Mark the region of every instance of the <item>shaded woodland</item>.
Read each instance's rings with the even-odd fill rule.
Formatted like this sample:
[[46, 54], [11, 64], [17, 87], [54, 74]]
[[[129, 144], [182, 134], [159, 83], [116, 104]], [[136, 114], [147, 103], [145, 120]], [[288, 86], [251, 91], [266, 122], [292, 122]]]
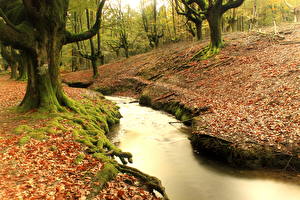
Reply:
[[136, 4], [123, 0], [0, 0], [0, 178], [0, 199], [169, 199], [164, 184], [157, 178], [129, 165], [135, 160], [132, 152], [126, 152], [107, 136], [121, 120], [120, 106], [106, 99], [104, 95], [114, 95], [136, 98], [130, 103], [136, 103], [172, 114], [177, 120], [167, 125], [179, 124], [190, 126], [191, 147], [197, 156], [203, 153], [234, 168], [252, 170], [272, 170], [276, 179], [299, 182], [300, 159], [299, 126], [299, 74], [300, 2], [295, 0], [139, 0]]

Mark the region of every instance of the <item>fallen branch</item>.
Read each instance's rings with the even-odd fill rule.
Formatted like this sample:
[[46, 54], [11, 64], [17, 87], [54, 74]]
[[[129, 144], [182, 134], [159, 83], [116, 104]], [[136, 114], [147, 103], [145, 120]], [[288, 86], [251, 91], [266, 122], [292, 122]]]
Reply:
[[129, 104], [138, 103], [140, 102], [137, 100], [129, 102]]
[[234, 60], [234, 58], [232, 57], [224, 61], [223, 59], [222, 61], [215, 63], [213, 63], [202, 68], [202, 70], [209, 70], [210, 68], [217, 67], [222, 65], [226, 65], [230, 63], [230, 62]]
[[169, 122], [170, 126], [172, 124], [180, 123], [183, 123], [188, 122], [193, 120], [193, 118], [190, 119], [182, 121], [173, 122]]
[[287, 163], [283, 170], [286, 171], [286, 170], [290, 163], [293, 157], [292, 155], [291, 157]]
[[168, 94], [159, 98], [155, 99], [154, 100], [154, 101], [158, 101], [169, 97], [174, 95], [177, 93], [170, 93], [172, 94]]
[[287, 45], [296, 44], [300, 44], [300, 41], [287, 41], [285, 42], [281, 42], [280, 45]]

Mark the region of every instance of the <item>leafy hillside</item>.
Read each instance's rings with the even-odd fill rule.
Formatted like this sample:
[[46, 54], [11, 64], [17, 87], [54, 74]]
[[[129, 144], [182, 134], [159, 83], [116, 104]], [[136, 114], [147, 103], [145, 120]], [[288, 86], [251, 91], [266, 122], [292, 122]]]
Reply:
[[160, 49], [111, 64], [99, 67], [100, 76], [95, 82], [88, 78], [91, 74], [87, 71], [78, 72], [65, 75], [63, 80], [70, 82], [89, 81], [93, 82], [91, 88], [107, 94], [145, 96], [149, 96], [153, 102], [177, 102], [190, 110], [194, 117], [194, 126], [193, 133], [198, 134], [205, 134], [231, 142], [245, 150], [254, 145], [268, 146], [274, 152], [281, 152], [287, 155], [300, 156], [300, 96], [299, 92], [300, 80], [300, 48], [299, 44], [300, 38], [300, 26], [288, 25], [280, 32], [280, 36], [264, 33], [237, 33], [224, 36], [227, 44], [220, 54], [211, 59], [197, 62], [191, 60], [192, 56], [207, 43], [182, 43], [165, 47]]

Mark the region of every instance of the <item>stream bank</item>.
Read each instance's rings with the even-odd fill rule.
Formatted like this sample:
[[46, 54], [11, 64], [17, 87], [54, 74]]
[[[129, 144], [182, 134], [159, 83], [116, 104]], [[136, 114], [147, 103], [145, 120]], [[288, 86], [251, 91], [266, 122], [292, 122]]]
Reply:
[[[192, 56], [207, 44], [205, 42], [195, 43], [180, 43], [157, 49], [148, 53], [136, 56], [99, 67], [100, 77], [88, 88], [110, 94], [125, 96], [133, 96], [139, 98], [142, 104], [170, 112], [179, 119], [187, 124], [191, 124], [193, 135], [191, 139], [195, 150], [211, 154], [216, 159], [222, 157], [223, 161], [231, 165], [246, 168], [270, 168], [279, 170], [299, 172], [300, 148], [300, 103], [299, 99], [300, 75], [299, 65], [300, 46], [290, 45], [283, 46], [268, 39], [269, 33], [264, 35], [253, 33], [233, 33], [225, 36], [227, 44], [220, 54], [210, 59], [197, 62], [191, 61]], [[64, 75], [64, 80], [68, 82], [84, 80], [80, 77], [88, 77], [91, 71], [83, 71]], [[295, 26], [292, 34], [286, 36], [285, 40], [292, 40], [300, 36], [300, 26]]]
[[[250, 169], [259, 169], [266, 168], [290, 170], [300, 170], [300, 159], [298, 154], [293, 155], [282, 152], [274, 148], [274, 146], [262, 145], [254, 142], [238, 143], [232, 140], [224, 139], [220, 136], [217, 137], [209, 133], [209, 129], [202, 123], [201, 116], [210, 113], [210, 107], [194, 108], [188, 107], [183, 103], [172, 100], [172, 96], [166, 95], [165, 96], [157, 95], [158, 88], [152, 89], [149, 86], [143, 93], [139, 101], [141, 105], [152, 107], [153, 109], [166, 111], [174, 116], [186, 125], [190, 125], [192, 134], [190, 138], [194, 150], [202, 154], [205, 154], [210, 156], [217, 160], [223, 161], [234, 167]], [[204, 130], [205, 133], [199, 134], [197, 133], [199, 129]], [[170, 91], [166, 94], [172, 94]]]
[[260, 144], [254, 141], [248, 140], [240, 142], [227, 137], [222, 137], [222, 135], [212, 135], [209, 131], [208, 126], [201, 117], [213, 114], [212, 108], [210, 106], [194, 107], [187, 103], [184, 93], [172, 88], [172, 86], [166, 87], [166, 85], [158, 84], [153, 84], [148, 81], [137, 78], [130, 79], [126, 78], [118, 83], [117, 85], [97, 88], [95, 85], [91, 85], [91, 89], [102, 92], [106, 95], [116, 95], [136, 97], [139, 98], [140, 105], [147, 106], [157, 110], [162, 110], [173, 115], [177, 119], [187, 126], [191, 126], [192, 135], [189, 137], [194, 150], [212, 157], [217, 160], [222, 161], [234, 167], [249, 169], [260, 169], [267, 168], [294, 172], [295, 171], [300, 171], [300, 167], [299, 146], [294, 148], [294, 152], [286, 153], [276, 146], [270, 146], [266, 144]]
[[[152, 188], [163, 193], [159, 180], [123, 164], [132, 161], [130, 153], [124, 152], [108, 140], [106, 136], [112, 126], [118, 123], [121, 116], [116, 105], [106, 99], [99, 93], [84, 89], [64, 87], [64, 91], [72, 100], [72, 110], [62, 110], [58, 112], [51, 112], [43, 110], [35, 110], [25, 113], [17, 111], [17, 105], [23, 98], [26, 88], [26, 83], [10, 80], [8, 76], [0, 76], [0, 90], [2, 95], [0, 99], [0, 200], [21, 199], [109, 199], [115, 198], [132, 199], [137, 198], [159, 200], [152, 192]], [[116, 162], [115, 157], [121, 159], [120, 163]]]
[[123, 117], [120, 121], [120, 125], [114, 126], [108, 136], [115, 144], [125, 151], [131, 152], [135, 161], [129, 165], [142, 170], [159, 178], [165, 187], [169, 197], [173, 200], [195, 200], [199, 199], [204, 200], [272, 200], [297, 200], [300, 194], [300, 184], [291, 180], [277, 177], [268, 170], [241, 170], [229, 167], [220, 162], [202, 155], [198, 155], [193, 151], [188, 138], [191, 134], [189, 127], [185, 126], [173, 117], [173, 116], [162, 111], [154, 110], [148, 107], [140, 106], [134, 99], [123, 97], [106, 97], [110, 100], [116, 102]]

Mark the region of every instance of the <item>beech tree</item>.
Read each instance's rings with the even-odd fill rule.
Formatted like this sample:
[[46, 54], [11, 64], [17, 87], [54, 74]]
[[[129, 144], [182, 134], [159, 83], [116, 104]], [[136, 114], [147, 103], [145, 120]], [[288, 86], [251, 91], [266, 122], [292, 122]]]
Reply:
[[[101, 44], [100, 33], [98, 30], [97, 35], [97, 48], [96, 50], [94, 42], [92, 38], [89, 39], [90, 47], [90, 54], [86, 53], [82, 53], [80, 47], [79, 43], [77, 43], [78, 47], [78, 51], [80, 55], [81, 56], [86, 59], [91, 61], [92, 66], [93, 70], [93, 78], [97, 78], [99, 76], [98, 67], [99, 64], [103, 65], [104, 63], [104, 56], [102, 53], [101, 48]], [[91, 22], [94, 18], [93, 11], [89, 11], [89, 9], [86, 9], [87, 26], [89, 30], [91, 27]]]
[[64, 106], [75, 109], [73, 101], [66, 96], [62, 88], [59, 76], [59, 66], [62, 46], [67, 44], [80, 41], [86, 40], [96, 35], [99, 29], [102, 12], [106, 0], [101, 0], [98, 7], [94, 25], [88, 30], [81, 33], [73, 34], [66, 29], [66, 24], [69, 5], [69, 0], [0, 0], [0, 15], [3, 19], [0, 19], [0, 41], [22, 51], [22, 56], [26, 57], [28, 61], [28, 83], [25, 97], [19, 106], [25, 111], [35, 108], [41, 108], [49, 110], [62, 110]]
[[[159, 44], [160, 39], [164, 36], [164, 31], [163, 29], [159, 30], [158, 25], [158, 19], [157, 4], [157, 0], [153, 0], [152, 5], [148, 6], [145, 6], [145, 2], [146, 1], [142, 0], [141, 3], [142, 21], [144, 30], [147, 35], [148, 41], [149, 39], [149, 46], [152, 48], [157, 48]], [[146, 12], [148, 11], [152, 12], [152, 15], [150, 15]], [[150, 11], [149, 9], [150, 7]]]
[[[243, 0], [181, 0], [181, 1], [187, 8], [188, 9], [194, 11], [192, 12], [199, 15], [204, 14], [208, 22], [210, 30], [210, 45], [206, 48], [195, 55], [194, 59], [204, 59], [212, 56], [218, 53], [223, 46], [222, 34], [221, 29], [221, 20], [224, 13], [230, 9], [239, 7], [245, 1]], [[195, 9], [196, 4], [198, 6], [199, 10]]]
[[18, 77], [18, 65], [20, 64], [19, 59], [20, 61], [20, 57], [18, 53], [12, 48], [7, 46], [1, 45], [1, 55], [6, 62], [10, 68], [11, 69], [11, 73], [10, 78], [13, 79], [17, 79]]
[[[204, 19], [205, 21], [205, 16], [206, 15], [202, 14], [201, 10], [198, 5], [189, 4], [185, 1], [181, 1], [183, 5], [182, 6], [179, 2], [179, 0], [175, 0], [175, 8], [177, 13], [186, 17], [188, 21], [190, 21], [194, 23], [196, 29], [195, 34], [191, 26], [191, 30], [193, 31], [193, 36], [194, 34], [197, 38], [197, 40], [201, 40], [202, 38], [202, 26]], [[196, 6], [198, 7], [195, 7]]]

